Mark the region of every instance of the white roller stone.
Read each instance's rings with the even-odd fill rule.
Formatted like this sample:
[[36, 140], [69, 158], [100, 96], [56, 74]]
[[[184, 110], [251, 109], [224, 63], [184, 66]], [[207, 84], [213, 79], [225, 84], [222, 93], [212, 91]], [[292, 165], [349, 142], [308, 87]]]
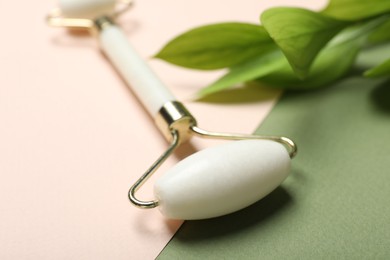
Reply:
[[172, 219], [201, 219], [221, 216], [244, 208], [263, 198], [283, 182], [290, 170], [290, 157], [285, 147], [279, 143], [267, 140], [241, 140], [206, 149], [190, 156], [180, 162], [172, 168], [155, 183], [154, 191], [156, 197], [159, 201], [159, 208], [163, 215]]
[[59, 5], [62, 12], [65, 17], [80, 18], [88, 18], [92, 19], [102, 15], [106, 15], [112, 12], [114, 9], [116, 2], [115, 0], [59, 0]]

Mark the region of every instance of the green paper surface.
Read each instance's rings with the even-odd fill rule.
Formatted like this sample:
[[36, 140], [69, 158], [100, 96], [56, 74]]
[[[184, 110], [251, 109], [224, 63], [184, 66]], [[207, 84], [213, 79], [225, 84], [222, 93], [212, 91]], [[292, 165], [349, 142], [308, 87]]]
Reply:
[[[390, 81], [385, 79], [367, 79], [357, 76], [351, 77], [325, 89], [303, 92], [286, 92], [267, 118], [256, 132], [260, 134], [285, 135], [291, 138], [298, 144], [299, 150], [297, 157], [293, 161], [292, 172], [283, 184], [264, 199], [241, 211], [222, 217], [206, 220], [186, 221], [157, 259], [389, 259], [390, 255]], [[382, 57], [384, 53], [390, 54], [390, 45], [377, 51], [373, 50], [362, 56], [359, 62], [362, 66]]]

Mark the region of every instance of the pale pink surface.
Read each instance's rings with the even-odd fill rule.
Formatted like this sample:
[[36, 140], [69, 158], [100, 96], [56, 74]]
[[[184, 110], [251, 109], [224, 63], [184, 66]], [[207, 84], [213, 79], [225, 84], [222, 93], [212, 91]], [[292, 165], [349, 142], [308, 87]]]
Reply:
[[[87, 35], [73, 35], [61, 29], [48, 28], [44, 22], [45, 14], [57, 3], [47, 0], [43, 1], [0, 1], [2, 31], [0, 59], [0, 259], [154, 259], [180, 225], [180, 221], [166, 221], [157, 210], [140, 210], [131, 206], [127, 198], [127, 189], [168, 145], [141, 106], [98, 49], [95, 39]], [[260, 11], [272, 5], [296, 5], [300, 2], [311, 8], [320, 8], [324, 1], [268, 1], [249, 0], [245, 1], [233, 1], [219, 0], [207, 1], [139, 0], [133, 10], [120, 19], [126, 33], [144, 58], [152, 56], [170, 38], [194, 26], [221, 21], [236, 21], [257, 22]], [[199, 121], [199, 125], [211, 130], [251, 133], [270, 110], [279, 93], [275, 91], [268, 92], [261, 97], [253, 99], [252, 92], [265, 93], [255, 87], [234, 93], [249, 97], [245, 103], [211, 104], [191, 102], [191, 97], [197, 90], [217, 77], [221, 72], [206, 73], [183, 70], [154, 60], [149, 63], [178, 98], [184, 102]], [[193, 143], [193, 147], [186, 145], [164, 167], [168, 167], [187, 154], [207, 145], [197, 139]], [[140, 193], [143, 198], [152, 198], [151, 184]]]

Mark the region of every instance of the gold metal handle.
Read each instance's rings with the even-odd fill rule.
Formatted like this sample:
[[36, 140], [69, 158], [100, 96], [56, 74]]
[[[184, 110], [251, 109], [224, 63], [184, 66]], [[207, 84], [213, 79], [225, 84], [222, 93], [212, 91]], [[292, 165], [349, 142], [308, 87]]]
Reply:
[[140, 208], [153, 208], [159, 205], [157, 200], [147, 201], [143, 201], [136, 198], [135, 194], [138, 190], [156, 171], [165, 161], [175, 150], [179, 145], [179, 141], [180, 137], [177, 131], [173, 131], [172, 134], [172, 141], [169, 147], [153, 164], [131, 187], [128, 192], [128, 196], [131, 202], [136, 206]]

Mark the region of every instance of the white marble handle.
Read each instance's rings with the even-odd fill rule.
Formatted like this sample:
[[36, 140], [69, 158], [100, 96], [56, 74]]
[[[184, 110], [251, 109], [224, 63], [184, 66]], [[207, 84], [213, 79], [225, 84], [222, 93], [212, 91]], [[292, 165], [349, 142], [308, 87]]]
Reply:
[[108, 26], [105, 26], [99, 35], [101, 47], [131, 88], [135, 94], [143, 104], [153, 118], [155, 117], [164, 104], [170, 101], [175, 101], [174, 97], [145, 62], [134, 49], [131, 45], [122, 31], [116, 25], [112, 25]]

